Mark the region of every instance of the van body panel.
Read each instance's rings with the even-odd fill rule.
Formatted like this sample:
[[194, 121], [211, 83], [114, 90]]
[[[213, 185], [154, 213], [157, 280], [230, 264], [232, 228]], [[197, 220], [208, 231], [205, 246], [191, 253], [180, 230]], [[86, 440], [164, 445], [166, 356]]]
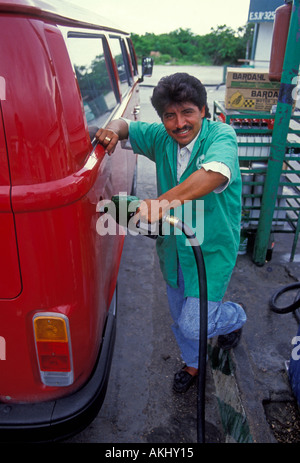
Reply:
[[0, 244], [1, 266], [2, 269], [0, 283], [0, 299], [13, 299], [21, 293], [22, 289], [21, 277], [20, 273], [19, 262], [14, 219], [12, 212], [4, 212], [0, 214], [0, 223], [1, 237]]
[[16, 238], [14, 218], [11, 208], [11, 189], [9, 167], [7, 155], [5, 134], [4, 133], [2, 121], [2, 112], [0, 109], [0, 195], [0, 225], [1, 235], [0, 246], [1, 264], [0, 293], [0, 299], [10, 299], [14, 298], [20, 293], [22, 288], [19, 264], [18, 252]]
[[[58, 30], [42, 21], [1, 16], [0, 21], [0, 29], [8, 46], [2, 46], [0, 50], [1, 73], [6, 82], [6, 100], [2, 102], [3, 117], [11, 174], [11, 186], [40, 184], [64, 178], [79, 170], [83, 165], [89, 153], [92, 149], [84, 119], [78, 91], [64, 41]], [[60, 67], [64, 64], [63, 71]]]
[[18, 443], [57, 441], [70, 436], [87, 426], [96, 416], [103, 402], [107, 386], [116, 332], [114, 299], [111, 304], [106, 323], [103, 342], [101, 348], [101, 354], [98, 358], [95, 367], [91, 376], [81, 389], [70, 395], [56, 400], [50, 400], [45, 402], [12, 404], [8, 405], [4, 403], [0, 404], [0, 438], [1, 442]]
[[0, 12], [26, 15], [32, 17], [41, 17], [56, 24], [67, 25], [77, 27], [83, 27], [93, 29], [112, 31], [123, 33], [127, 32], [120, 28], [106, 18], [91, 12], [85, 9], [60, 0], [51, 0], [51, 3], [41, 0], [1, 0], [0, 8]]

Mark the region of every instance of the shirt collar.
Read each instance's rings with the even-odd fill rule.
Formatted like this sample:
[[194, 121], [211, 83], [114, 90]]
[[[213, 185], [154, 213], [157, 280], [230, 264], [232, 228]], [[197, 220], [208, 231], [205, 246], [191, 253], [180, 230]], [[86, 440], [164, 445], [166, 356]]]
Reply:
[[[200, 137], [201, 134], [201, 139], [203, 138], [205, 133], [207, 129], [207, 125], [206, 127], [207, 122], [206, 118], [203, 118], [201, 127], [198, 133], [190, 143], [184, 147], [182, 148], [186, 148], [189, 152], [191, 154], [193, 150], [194, 146], [196, 142]], [[177, 152], [179, 153], [181, 149], [178, 143], [178, 148]]]
[[184, 149], [188, 150], [190, 154], [191, 153], [192, 153], [194, 145], [195, 145], [196, 141], [200, 134], [201, 130], [200, 128], [200, 131], [198, 133], [190, 143], [182, 148], [180, 148], [180, 146], [178, 143], [178, 153], [179, 153], [181, 149]]

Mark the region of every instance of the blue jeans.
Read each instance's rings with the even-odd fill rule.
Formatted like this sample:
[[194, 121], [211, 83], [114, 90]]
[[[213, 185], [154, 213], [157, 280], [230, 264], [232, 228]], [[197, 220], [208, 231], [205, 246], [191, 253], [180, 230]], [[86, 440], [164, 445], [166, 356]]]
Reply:
[[[184, 297], [184, 282], [182, 272], [179, 265], [178, 276], [178, 288], [173, 288], [167, 285], [167, 294], [171, 313], [174, 323], [172, 327], [174, 334], [181, 352], [182, 358], [186, 365], [193, 367], [198, 368], [199, 334], [199, 299], [192, 297]], [[208, 325], [207, 332], [209, 338], [219, 335], [227, 334], [242, 327], [246, 320], [246, 315], [242, 307], [238, 304], [231, 302], [224, 302], [220, 301], [216, 302], [208, 301]]]

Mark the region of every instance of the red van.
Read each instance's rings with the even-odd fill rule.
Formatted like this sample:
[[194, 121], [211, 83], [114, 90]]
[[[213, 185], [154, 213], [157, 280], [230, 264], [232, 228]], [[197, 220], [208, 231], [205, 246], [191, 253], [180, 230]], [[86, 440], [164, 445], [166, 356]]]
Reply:
[[116, 315], [116, 285], [124, 238], [121, 234], [100, 236], [97, 232], [98, 202], [121, 192], [131, 193], [137, 156], [119, 146], [113, 156], [108, 156], [94, 138], [95, 131], [114, 117], [137, 119], [139, 110], [139, 78], [135, 52], [129, 35], [95, 14], [71, 7], [60, 0], [49, 3], [32, 0], [0, 0], [0, 90], [1, 102], [0, 125], [0, 225], [1, 232], [0, 325], [0, 441], [50, 441], [70, 435], [86, 426], [98, 413], [105, 395], [114, 343]]

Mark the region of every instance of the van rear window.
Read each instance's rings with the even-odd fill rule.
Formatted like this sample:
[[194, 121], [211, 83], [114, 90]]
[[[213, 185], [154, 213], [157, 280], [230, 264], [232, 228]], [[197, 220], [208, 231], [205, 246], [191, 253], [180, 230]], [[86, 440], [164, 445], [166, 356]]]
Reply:
[[116, 106], [117, 102], [114, 90], [110, 79], [105, 56], [103, 38], [97, 37], [79, 36], [81, 37], [72, 36], [68, 38], [67, 45], [72, 63], [74, 67], [83, 101], [85, 113], [90, 133], [92, 133], [94, 127], [102, 127], [105, 123]]
[[134, 50], [134, 48], [132, 42], [130, 38], [127, 38], [127, 43], [129, 50], [132, 64], [135, 77], [137, 74], [138, 76], [138, 68], [136, 60], [136, 56]]

